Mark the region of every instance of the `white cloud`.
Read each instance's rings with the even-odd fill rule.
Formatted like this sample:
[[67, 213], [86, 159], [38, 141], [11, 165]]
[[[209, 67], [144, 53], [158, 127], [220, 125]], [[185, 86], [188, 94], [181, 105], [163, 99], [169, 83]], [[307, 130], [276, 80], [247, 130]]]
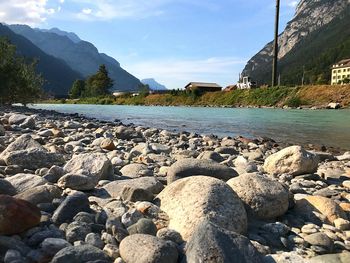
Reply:
[[79, 12], [76, 16], [77, 18], [85, 20], [109, 20], [119, 18], [143, 18], [153, 16], [157, 16], [162, 14], [165, 12], [161, 9], [164, 5], [174, 1], [175, 0], [154, 0], [150, 1], [138, 0], [97, 0], [99, 1], [91, 0], [73, 0], [75, 3], [87, 6], [93, 11], [89, 13]]
[[48, 0], [26, 0], [28, 1], [20, 0], [5, 0], [0, 2], [0, 22], [4, 22], [10, 24], [20, 23], [21, 24], [36, 25], [41, 23], [45, 21], [49, 15], [55, 14], [55, 9], [48, 7]]
[[83, 8], [81, 12], [84, 14], [88, 15], [92, 13], [92, 9], [86, 8], [84, 10]]
[[184, 87], [188, 82], [195, 81], [216, 82], [224, 86], [237, 82], [238, 74], [242, 67], [246, 63], [246, 59], [240, 59], [229, 57], [213, 57], [215, 58], [199, 59], [190, 60], [192, 59], [180, 60], [174, 59], [156, 60], [138, 63], [130, 65], [125, 65], [125, 68], [130, 72], [139, 78], [143, 79], [144, 78], [154, 77], [158, 81], [164, 84], [171, 89]]
[[294, 8], [298, 5], [299, 1], [292, 0], [288, 0], [287, 3], [288, 6]]

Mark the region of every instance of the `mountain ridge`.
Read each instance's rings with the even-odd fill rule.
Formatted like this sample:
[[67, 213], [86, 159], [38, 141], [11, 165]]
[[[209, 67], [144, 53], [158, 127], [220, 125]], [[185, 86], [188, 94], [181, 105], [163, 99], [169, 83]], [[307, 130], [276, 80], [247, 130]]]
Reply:
[[[279, 36], [279, 60], [281, 60], [289, 53], [304, 39], [314, 32], [325, 27], [346, 10], [350, 6], [350, 1], [346, 0], [301, 0], [297, 5], [295, 14], [291, 21], [288, 22], [286, 28]], [[262, 74], [266, 74], [270, 69], [272, 64], [273, 48], [273, 43], [272, 41], [267, 44], [255, 55], [248, 61], [243, 71], [243, 75], [248, 75], [253, 79], [259, 82], [260, 84], [265, 83], [270, 83], [271, 80], [265, 77], [261, 77]], [[299, 44], [298, 48], [302, 48]]]
[[67, 36], [68, 33], [60, 30], [60, 32], [65, 32], [60, 35], [54, 32], [44, 31], [33, 29], [26, 25], [8, 25], [11, 30], [25, 37], [41, 49], [48, 54], [64, 60], [72, 69], [80, 73], [85, 78], [95, 73], [101, 64], [105, 64], [110, 76], [115, 81], [112, 90], [133, 91], [138, 90], [141, 83], [139, 79], [132, 75], [121, 67], [118, 61], [107, 55], [99, 52], [97, 48], [92, 43], [82, 40], [76, 43]]
[[70, 88], [75, 79], [82, 78], [80, 74], [71, 69], [64, 61], [53, 56], [47, 54], [29, 40], [21, 35], [15, 33], [5, 25], [0, 23], [0, 36], [8, 38], [11, 43], [16, 46], [16, 49], [19, 54], [23, 56], [27, 59], [38, 59], [38, 64], [36, 70], [38, 73], [42, 74], [46, 81], [44, 84], [44, 90], [49, 93], [62, 97], [67, 96]]
[[158, 82], [153, 78], [145, 78], [147, 79], [142, 79], [141, 81], [143, 84], [148, 85], [150, 89], [155, 91], [160, 90], [167, 90], [166, 86], [161, 84]]

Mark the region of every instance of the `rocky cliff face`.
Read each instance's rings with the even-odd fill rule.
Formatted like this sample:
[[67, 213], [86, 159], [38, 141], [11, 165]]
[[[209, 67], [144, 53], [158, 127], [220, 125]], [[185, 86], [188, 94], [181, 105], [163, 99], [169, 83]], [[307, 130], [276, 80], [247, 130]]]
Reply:
[[[328, 24], [350, 5], [350, 0], [301, 0], [297, 6], [295, 15], [291, 21], [287, 25], [284, 31], [279, 37], [279, 59], [283, 58], [290, 51], [304, 38], [316, 30]], [[248, 75], [253, 78], [266, 68], [271, 66], [273, 53], [273, 42], [269, 42], [262, 50], [249, 60], [243, 71], [243, 75]]]

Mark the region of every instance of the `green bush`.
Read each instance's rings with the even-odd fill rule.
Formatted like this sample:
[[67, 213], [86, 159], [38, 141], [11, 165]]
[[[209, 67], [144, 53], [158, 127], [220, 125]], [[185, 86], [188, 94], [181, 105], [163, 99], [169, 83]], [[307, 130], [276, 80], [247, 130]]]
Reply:
[[302, 105], [302, 101], [299, 97], [295, 96], [294, 96], [290, 98], [285, 102], [285, 106], [286, 105], [289, 107], [294, 107], [294, 108], [298, 107]]

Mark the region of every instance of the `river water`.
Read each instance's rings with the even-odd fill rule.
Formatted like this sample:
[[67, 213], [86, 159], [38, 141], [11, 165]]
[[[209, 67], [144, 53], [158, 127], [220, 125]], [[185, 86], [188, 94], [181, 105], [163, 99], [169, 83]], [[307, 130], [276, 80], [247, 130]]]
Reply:
[[60, 104], [39, 104], [31, 106], [34, 108], [53, 110], [64, 113], [78, 113], [86, 116], [108, 121], [112, 121], [116, 119], [120, 120], [124, 123], [131, 123], [138, 125], [149, 127], [153, 127], [175, 131], [185, 131], [194, 132], [202, 134], [214, 134], [222, 137], [227, 136], [233, 137], [240, 135], [254, 138], [260, 136], [270, 137], [279, 142], [303, 144], [309, 143], [319, 145], [324, 145], [343, 149], [350, 150], [350, 110], [294, 110], [272, 109], [228, 108], [184, 107], [135, 106], [107, 105], [82, 105]]

